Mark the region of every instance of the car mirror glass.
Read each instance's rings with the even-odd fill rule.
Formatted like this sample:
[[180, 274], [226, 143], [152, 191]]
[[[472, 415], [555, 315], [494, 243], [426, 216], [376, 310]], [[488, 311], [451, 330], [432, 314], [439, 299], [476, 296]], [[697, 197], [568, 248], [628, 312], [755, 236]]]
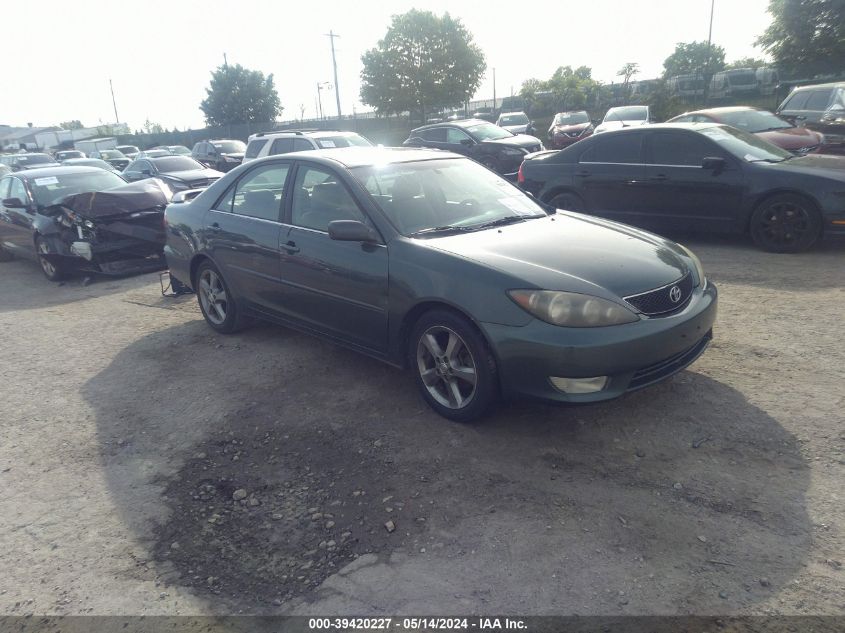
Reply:
[[705, 157], [702, 161], [702, 168], [706, 170], [710, 170], [717, 173], [721, 171], [725, 168], [726, 163], [724, 158], [720, 157]]
[[378, 238], [374, 230], [357, 220], [335, 220], [328, 223], [328, 233], [330, 238], [334, 240], [342, 241], [378, 242]]
[[19, 199], [20, 198], [14, 198], [8, 198], [3, 200], [2, 203], [6, 208], [25, 209], [27, 205], [23, 204], [25, 203]]

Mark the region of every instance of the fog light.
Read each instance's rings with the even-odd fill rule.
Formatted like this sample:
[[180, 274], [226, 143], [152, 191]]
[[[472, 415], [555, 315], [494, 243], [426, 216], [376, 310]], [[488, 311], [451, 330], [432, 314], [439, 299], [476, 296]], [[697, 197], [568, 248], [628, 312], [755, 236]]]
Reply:
[[582, 394], [598, 392], [604, 389], [608, 381], [608, 376], [603, 376], [587, 378], [575, 378], [553, 377], [550, 378], [551, 383], [560, 391], [571, 394]]
[[87, 242], [73, 242], [70, 249], [72, 253], [89, 261], [93, 260], [93, 254], [91, 244]]

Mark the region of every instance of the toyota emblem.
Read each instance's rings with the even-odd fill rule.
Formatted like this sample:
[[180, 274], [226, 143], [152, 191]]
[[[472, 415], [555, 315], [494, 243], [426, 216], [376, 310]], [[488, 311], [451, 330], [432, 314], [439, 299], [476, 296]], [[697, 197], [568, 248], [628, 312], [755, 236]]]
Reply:
[[669, 292], [669, 297], [673, 303], [677, 303], [681, 300], [682, 292], [679, 286], [676, 285], [671, 288]]

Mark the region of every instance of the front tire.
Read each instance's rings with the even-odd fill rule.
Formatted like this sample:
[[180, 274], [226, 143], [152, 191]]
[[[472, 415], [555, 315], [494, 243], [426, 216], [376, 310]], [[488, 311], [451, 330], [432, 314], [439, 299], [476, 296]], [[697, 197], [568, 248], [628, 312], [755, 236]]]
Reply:
[[202, 313], [208, 325], [220, 333], [229, 334], [239, 331], [245, 326], [245, 321], [242, 317], [238, 304], [218, 269], [209, 260], [200, 264], [196, 274], [196, 282], [195, 286], [199, 305]]
[[491, 408], [497, 397], [497, 375], [495, 361], [482, 336], [468, 320], [454, 313], [443, 310], [434, 310], [423, 315], [416, 323], [411, 333], [409, 348], [409, 364], [414, 372], [416, 382], [421, 395], [435, 412], [448, 419], [460, 422], [468, 422], [480, 418]]
[[794, 253], [806, 251], [818, 242], [822, 232], [822, 220], [819, 213], [811, 202], [802, 196], [791, 194], [781, 194], [766, 200], [753, 212], [750, 223], [750, 232], [753, 240], [758, 247], [766, 251], [782, 253]]
[[59, 264], [53, 263], [43, 256], [54, 253], [48, 242], [43, 237], [38, 236], [35, 243], [39, 262], [41, 269], [45, 276], [49, 281], [56, 282], [61, 281], [67, 278], [68, 274], [64, 267]]

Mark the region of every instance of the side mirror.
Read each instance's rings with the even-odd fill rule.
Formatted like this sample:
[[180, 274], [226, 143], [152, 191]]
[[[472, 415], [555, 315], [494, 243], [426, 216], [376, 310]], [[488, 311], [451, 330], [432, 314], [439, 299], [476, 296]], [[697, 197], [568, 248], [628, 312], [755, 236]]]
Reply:
[[23, 209], [27, 209], [27, 205], [22, 201], [18, 198], [9, 198], [3, 200], [2, 203], [4, 207], [9, 208]]
[[328, 233], [330, 238], [334, 240], [341, 241], [378, 242], [379, 238], [374, 230], [363, 223], [355, 220], [335, 220], [328, 223]]
[[152, 175], [150, 170], [148, 169], [142, 169], [140, 173], [143, 175], [148, 176], [148, 177]]
[[702, 161], [702, 169], [713, 171], [714, 173], [718, 173], [722, 171], [725, 167], [726, 163], [725, 159], [720, 157], [705, 157]]
[[467, 138], [460, 140], [460, 144], [464, 146], [472, 146], [474, 143], [471, 139]]

